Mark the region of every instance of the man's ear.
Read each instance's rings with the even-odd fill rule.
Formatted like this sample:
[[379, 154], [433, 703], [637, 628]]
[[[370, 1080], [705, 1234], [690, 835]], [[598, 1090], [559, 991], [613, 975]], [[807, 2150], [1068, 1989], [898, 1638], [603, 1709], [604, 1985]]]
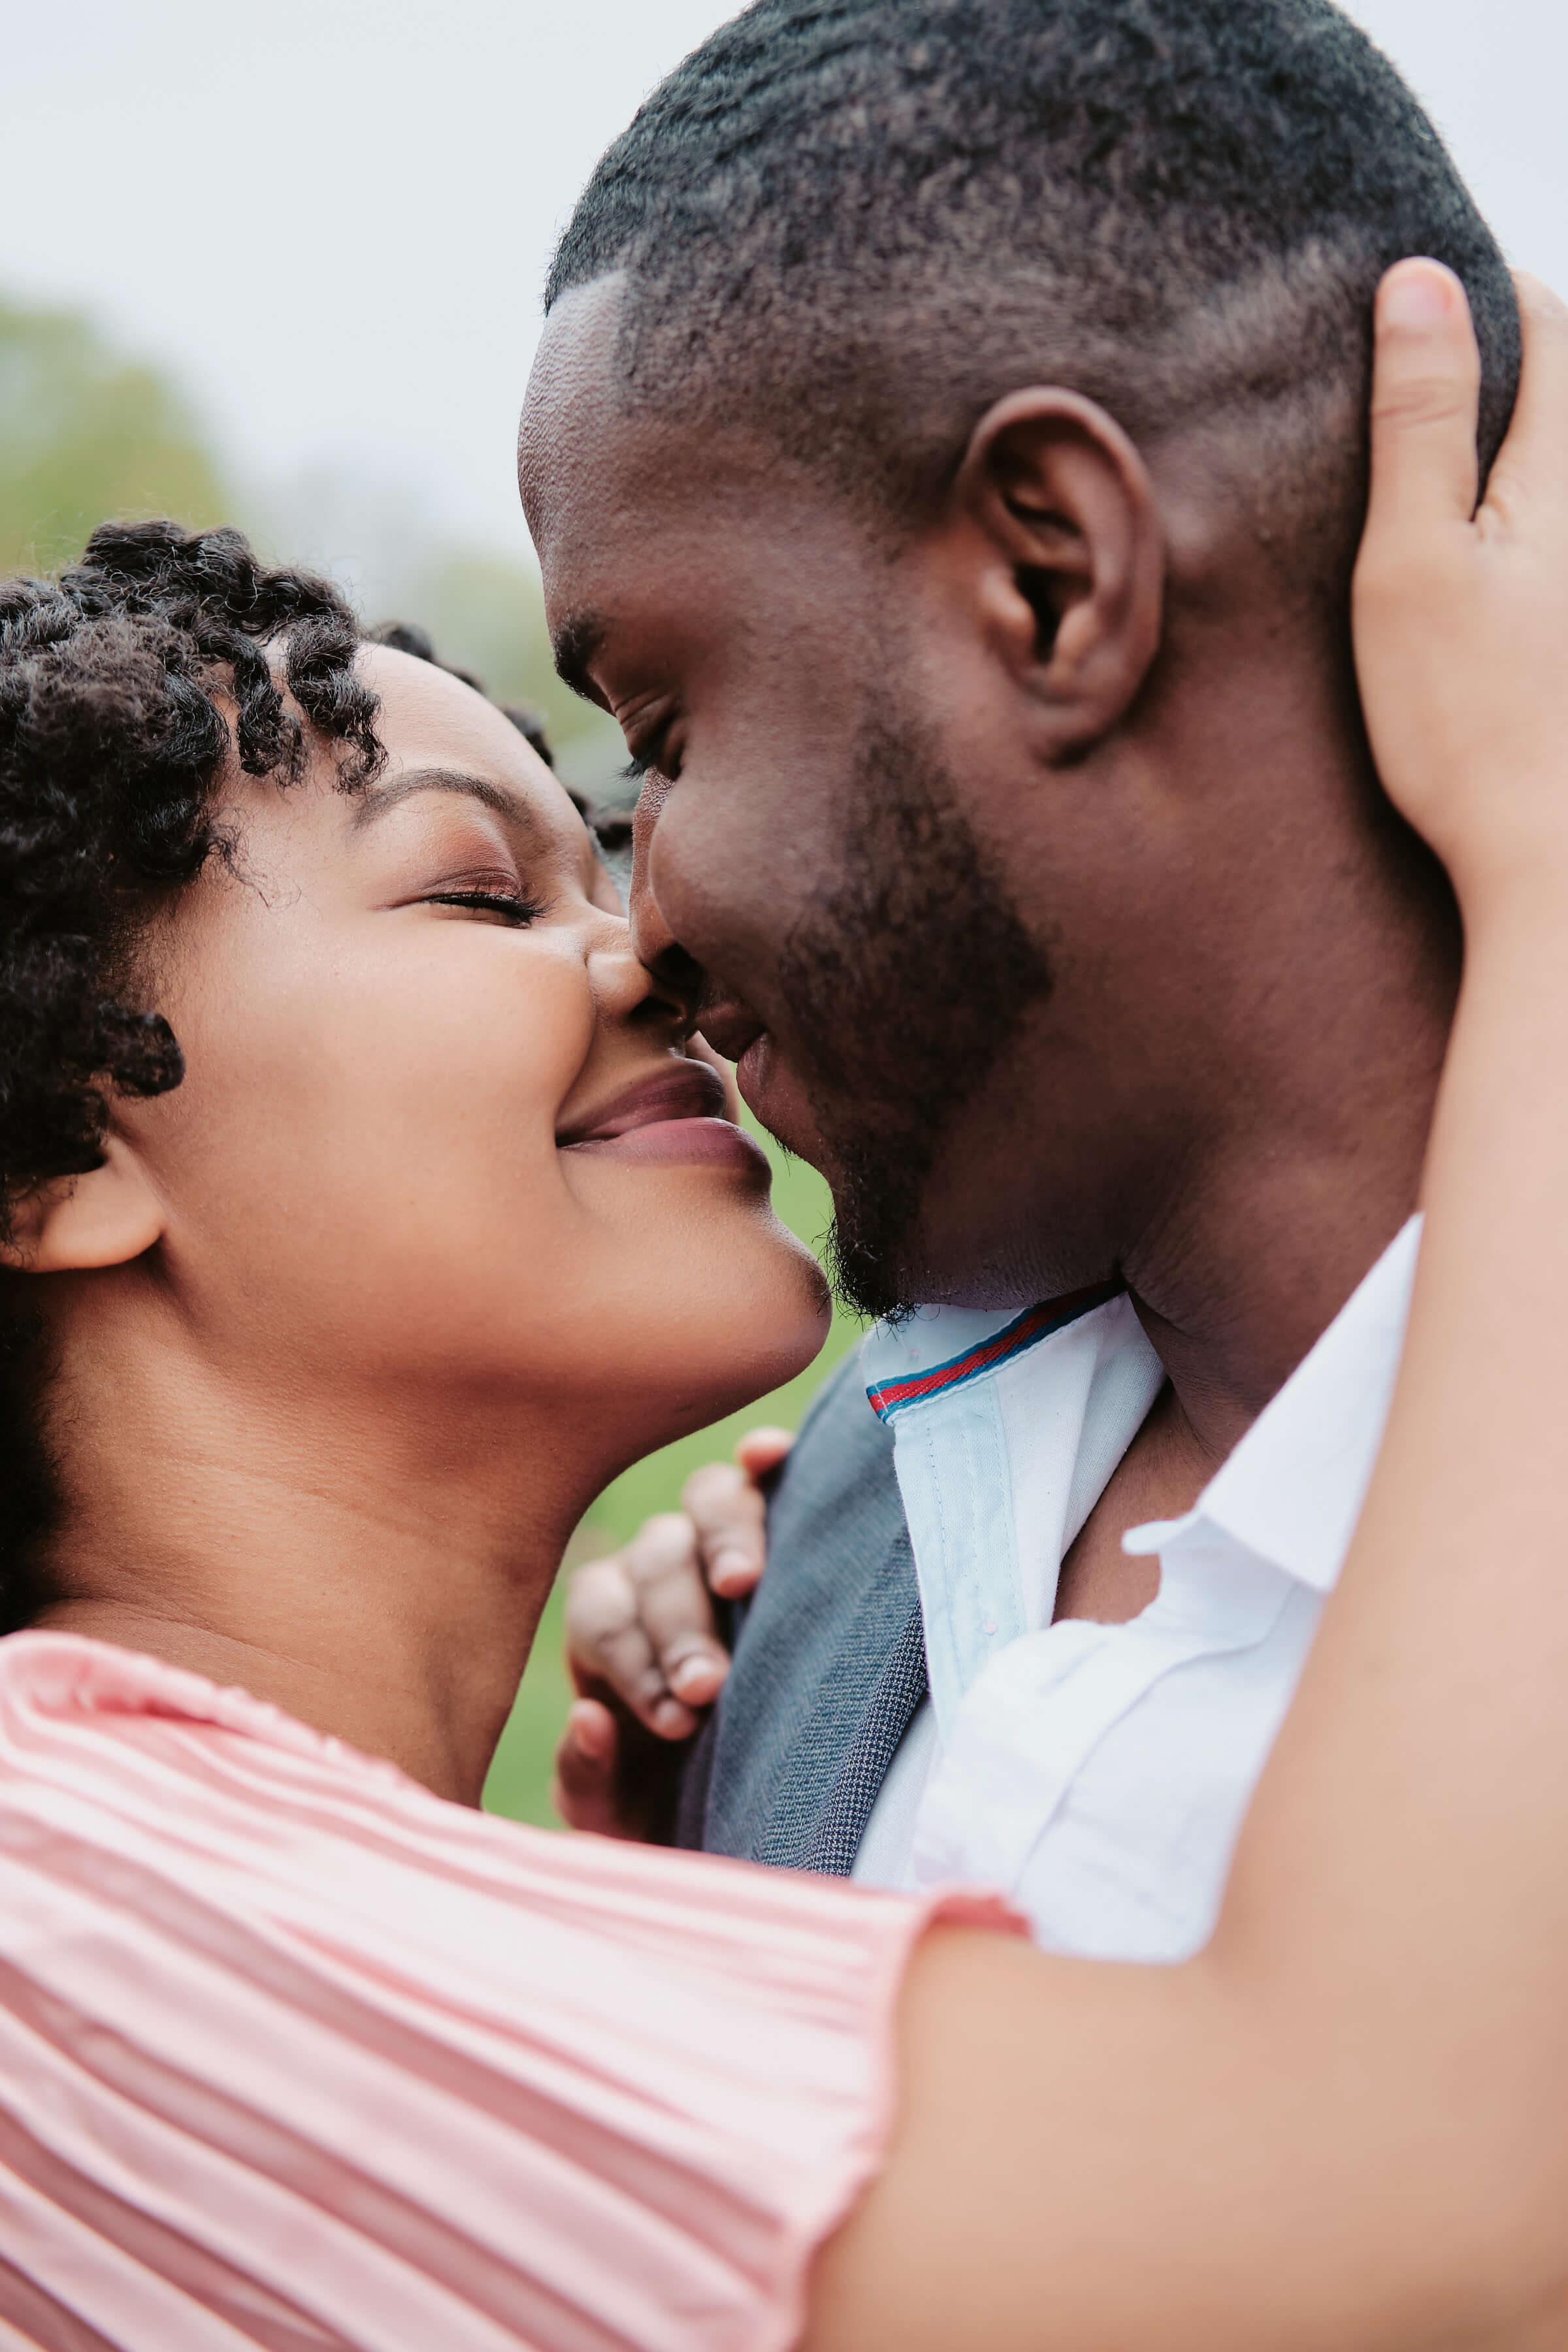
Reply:
[[1041, 710], [1050, 756], [1067, 761], [1080, 755], [1121, 720], [1141, 688], [1161, 641], [1165, 539], [1149, 474], [1135, 446], [1113, 419], [1090, 400], [1062, 388], [1044, 387], [1011, 393], [993, 405], [975, 426], [954, 489], [964, 520], [981, 533], [984, 623], [992, 644]]
[[1, 1255], [13, 1265], [30, 1274], [84, 1270], [130, 1263], [160, 1240], [164, 1227], [163, 1209], [146, 1174], [141, 1158], [120, 1135], [111, 1131], [106, 1140], [104, 1164], [84, 1174], [55, 1180], [18, 1201], [12, 1213], [12, 1237]]

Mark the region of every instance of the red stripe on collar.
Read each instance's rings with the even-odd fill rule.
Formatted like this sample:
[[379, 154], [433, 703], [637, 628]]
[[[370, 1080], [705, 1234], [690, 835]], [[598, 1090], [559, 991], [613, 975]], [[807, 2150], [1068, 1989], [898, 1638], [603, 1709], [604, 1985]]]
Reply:
[[916, 1403], [974, 1378], [1052, 1335], [1121, 1294], [1122, 1286], [1113, 1281], [1032, 1307], [981, 1345], [923, 1373], [867, 1390], [868, 1402], [885, 1423], [902, 1407]]

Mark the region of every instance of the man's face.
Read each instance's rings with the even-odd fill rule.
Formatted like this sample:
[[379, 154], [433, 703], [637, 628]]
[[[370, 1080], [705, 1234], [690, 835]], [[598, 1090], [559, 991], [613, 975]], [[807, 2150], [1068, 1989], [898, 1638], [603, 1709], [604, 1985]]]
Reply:
[[[639, 806], [633, 914], [639, 950], [650, 960], [689, 958], [703, 969], [703, 1030], [737, 1064], [742, 1095], [781, 1141], [824, 1170], [835, 1194], [838, 1273], [849, 1295], [877, 1312], [919, 1297], [1009, 1305], [1103, 1276], [1112, 1249], [1095, 1223], [1115, 1190], [1100, 1181], [1116, 1116], [1057, 1006], [1046, 950], [1058, 878], [1016, 847], [1021, 762], [981, 652], [948, 626], [920, 555], [890, 557], [857, 516], [758, 445], [622, 410], [613, 378], [614, 283], [573, 296], [553, 316], [525, 411], [521, 459], [524, 498], [542, 563], [549, 619], [565, 665], [616, 716], [646, 780]], [[1059, 1072], [1059, 1125], [1041, 1128], [1040, 1057]], [[1048, 1221], [1060, 1239], [1042, 1261], [1033, 1241]]]

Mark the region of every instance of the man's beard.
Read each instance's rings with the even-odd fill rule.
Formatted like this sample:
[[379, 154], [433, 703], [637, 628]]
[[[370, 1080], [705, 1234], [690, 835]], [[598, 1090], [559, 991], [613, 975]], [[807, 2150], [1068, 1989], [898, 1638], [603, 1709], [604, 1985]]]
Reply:
[[828, 1266], [840, 1298], [864, 1315], [887, 1318], [909, 1310], [919, 1275], [919, 1233], [926, 1183], [944, 1139], [1051, 982], [1046, 956], [1015, 909], [1000, 871], [970, 826], [931, 730], [880, 705], [870, 710], [857, 737], [837, 879], [796, 922], [780, 961], [780, 981], [809, 1060], [805, 1081], [826, 1155], [836, 1209]]

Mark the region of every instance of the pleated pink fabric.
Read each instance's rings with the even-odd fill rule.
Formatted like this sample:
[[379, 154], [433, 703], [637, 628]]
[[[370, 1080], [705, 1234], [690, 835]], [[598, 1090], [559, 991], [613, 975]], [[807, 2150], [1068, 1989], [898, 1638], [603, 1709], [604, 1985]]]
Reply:
[[[783, 2352], [799, 2332], [805, 2265], [876, 2166], [890, 2120], [890, 2018], [902, 1967], [934, 1908], [747, 1866], [526, 1830], [443, 1802], [399, 1773], [236, 1691], [93, 1641], [35, 1632], [0, 1641], [0, 2344], [65, 2352], [311, 2352], [349, 2346], [368, 2352]], [[934, 1910], [1006, 1925], [994, 1906], [956, 1896]]]

